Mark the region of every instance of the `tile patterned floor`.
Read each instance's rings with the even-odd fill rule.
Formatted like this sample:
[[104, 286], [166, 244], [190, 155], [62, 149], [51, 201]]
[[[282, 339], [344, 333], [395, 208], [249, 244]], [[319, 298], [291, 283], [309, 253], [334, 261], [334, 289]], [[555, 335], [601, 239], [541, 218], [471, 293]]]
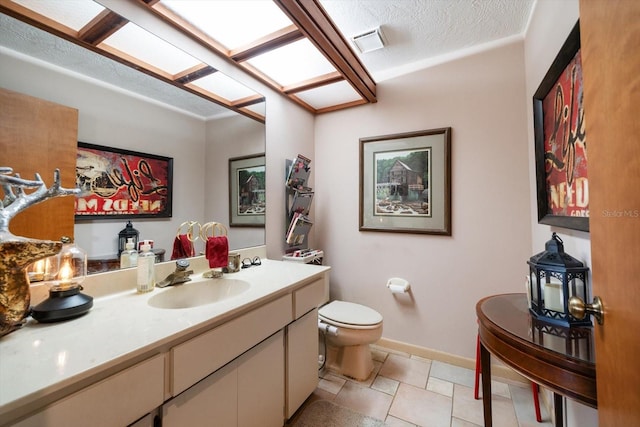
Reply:
[[[321, 370], [319, 385], [306, 404], [317, 399], [325, 399], [358, 412], [385, 421], [390, 427], [475, 427], [483, 425], [482, 401], [473, 399], [474, 371], [444, 363], [393, 351], [381, 347], [372, 346], [375, 370], [367, 381], [356, 381]], [[493, 404], [493, 424], [497, 427], [552, 427], [551, 419], [545, 408], [541, 407], [543, 423], [536, 422], [530, 386], [507, 380], [492, 380]]]

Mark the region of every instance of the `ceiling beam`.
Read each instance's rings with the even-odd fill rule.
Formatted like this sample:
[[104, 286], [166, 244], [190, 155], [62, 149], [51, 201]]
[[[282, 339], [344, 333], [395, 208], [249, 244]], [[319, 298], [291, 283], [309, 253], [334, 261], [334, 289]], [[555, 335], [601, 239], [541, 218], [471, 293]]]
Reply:
[[298, 83], [291, 85], [282, 87], [282, 92], [288, 95], [295, 93], [312, 89], [339, 82], [344, 81], [344, 77], [338, 71], [330, 73], [321, 76]]
[[305, 38], [304, 34], [294, 25], [291, 25], [281, 30], [277, 31], [262, 38], [247, 46], [238, 49], [232, 50], [229, 55], [233, 61], [240, 62], [245, 61], [251, 58], [286, 45], [299, 40]]
[[78, 39], [94, 46], [96, 46], [113, 34], [129, 22], [127, 19], [107, 9], [105, 9], [81, 29], [78, 33]]
[[336, 68], [363, 98], [372, 103], [377, 102], [376, 95], [376, 86], [375, 82], [359, 59], [351, 49], [347, 42], [338, 30], [326, 12], [317, 0], [273, 0]]
[[195, 66], [175, 75], [174, 76], [174, 82], [181, 84], [186, 84], [194, 81], [201, 78], [212, 74], [218, 71], [217, 69], [206, 64], [199, 64]]
[[261, 95], [257, 94], [255, 95], [251, 95], [233, 102], [231, 103], [237, 108], [242, 108], [253, 105], [258, 104], [265, 101], [265, 97]]

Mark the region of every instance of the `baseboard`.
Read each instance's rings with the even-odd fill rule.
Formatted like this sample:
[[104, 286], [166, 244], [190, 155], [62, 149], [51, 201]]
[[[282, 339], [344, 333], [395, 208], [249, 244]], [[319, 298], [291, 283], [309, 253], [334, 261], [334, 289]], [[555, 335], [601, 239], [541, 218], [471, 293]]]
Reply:
[[[383, 337], [374, 344], [374, 345], [394, 351], [402, 352], [432, 360], [434, 360], [469, 369], [475, 370], [475, 359], [472, 359], [419, 346], [389, 339]], [[492, 377], [498, 377], [525, 384], [530, 384], [526, 378], [502, 363], [492, 363], [491, 370]]]

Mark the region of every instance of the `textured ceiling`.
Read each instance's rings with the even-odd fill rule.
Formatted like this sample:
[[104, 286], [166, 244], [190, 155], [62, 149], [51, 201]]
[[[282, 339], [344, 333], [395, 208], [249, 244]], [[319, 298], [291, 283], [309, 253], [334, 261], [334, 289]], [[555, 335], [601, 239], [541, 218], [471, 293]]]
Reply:
[[342, 33], [347, 39], [380, 26], [386, 43], [386, 48], [358, 55], [374, 80], [378, 82], [388, 77], [423, 67], [438, 58], [478, 47], [480, 45], [511, 37], [523, 35], [535, 0], [320, 0], [321, 4]]

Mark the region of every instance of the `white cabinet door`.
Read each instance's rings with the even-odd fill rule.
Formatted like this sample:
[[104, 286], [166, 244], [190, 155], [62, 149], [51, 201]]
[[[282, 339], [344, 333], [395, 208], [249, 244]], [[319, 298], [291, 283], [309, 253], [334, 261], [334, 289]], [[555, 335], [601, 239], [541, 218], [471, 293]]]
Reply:
[[238, 427], [282, 427], [284, 423], [285, 369], [284, 342], [284, 332], [281, 330], [237, 359], [238, 363]]
[[227, 322], [184, 343], [176, 346], [172, 350], [172, 363], [171, 388], [172, 395], [176, 396], [221, 367], [284, 327], [293, 320], [292, 313], [292, 295], [288, 294]]
[[163, 418], [162, 423], [163, 427], [206, 426], [237, 426], [237, 363], [233, 361], [207, 377], [184, 392], [163, 405]]
[[287, 366], [287, 394], [286, 419], [291, 417], [318, 385], [318, 310], [314, 309], [287, 326], [286, 354]]

